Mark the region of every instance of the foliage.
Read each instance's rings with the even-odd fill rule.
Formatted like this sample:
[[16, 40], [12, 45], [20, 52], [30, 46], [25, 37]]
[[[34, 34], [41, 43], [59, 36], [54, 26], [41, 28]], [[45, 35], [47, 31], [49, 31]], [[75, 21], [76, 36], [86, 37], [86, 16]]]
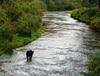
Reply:
[[89, 69], [88, 73], [83, 73], [84, 76], [100, 76], [100, 53], [96, 53], [92, 56], [91, 57], [90, 59], [89, 57], [89, 62], [86, 64], [88, 71]]
[[1, 8], [0, 9], [0, 26], [5, 25], [8, 20], [7, 16], [6, 11]]
[[[0, 53], [4, 53], [3, 52], [5, 53], [12, 52], [12, 49], [18, 47], [22, 45], [24, 45], [29, 42], [39, 37], [42, 32], [41, 30], [41, 33], [36, 32], [39, 30], [39, 29], [43, 27], [42, 24], [42, 18], [43, 12], [47, 10], [45, 10], [46, 8], [46, 7], [44, 3], [42, 1], [38, 0], [0, 0]], [[34, 36], [33, 38], [33, 34], [37, 34], [39, 35], [34, 35]], [[14, 41], [17, 40], [18, 40], [20, 41], [19, 42]], [[21, 39], [21, 41], [19, 40], [20, 39]]]
[[17, 27], [17, 31], [20, 36], [31, 36], [32, 32], [33, 31], [37, 30], [39, 27], [41, 22], [41, 18], [38, 17], [40, 16], [36, 16], [29, 13], [30, 14], [23, 14], [18, 20], [17, 25], [16, 29]]
[[[99, 31], [100, 33], [100, 10], [97, 8], [79, 8], [81, 9], [77, 9], [72, 12], [72, 17], [73, 17], [81, 21], [88, 23], [90, 27], [91, 28], [96, 31]], [[94, 54], [92, 58], [92, 55], [90, 59], [89, 60], [89, 61], [86, 66], [87, 66], [88, 71], [89, 69], [88, 73], [83, 73], [84, 76], [100, 76], [100, 53], [96, 53], [98, 54]]]
[[[94, 17], [91, 21], [91, 26], [92, 24], [91, 28], [95, 29], [94, 30], [100, 31], [100, 17]], [[97, 30], [97, 29], [98, 29], [99, 30]]]
[[47, 9], [51, 11], [58, 10], [56, 11], [63, 10], [72, 10], [72, 9], [81, 7], [81, 0], [40, 0], [42, 1], [47, 5]]
[[81, 3], [83, 7], [99, 7], [100, 9], [100, 0], [82, 0], [82, 2]]
[[95, 30], [100, 31], [100, 10], [96, 8], [82, 8], [80, 9], [74, 10], [72, 13], [72, 17], [73, 17], [79, 20], [87, 23], [90, 24], [90, 27]]
[[7, 27], [3, 26], [1, 27], [0, 28], [0, 41], [11, 41], [13, 37], [12, 33], [11, 32]]

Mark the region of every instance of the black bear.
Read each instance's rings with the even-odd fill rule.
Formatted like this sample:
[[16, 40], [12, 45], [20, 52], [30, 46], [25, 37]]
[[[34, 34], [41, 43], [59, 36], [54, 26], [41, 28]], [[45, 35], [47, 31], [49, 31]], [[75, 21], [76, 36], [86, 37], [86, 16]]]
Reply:
[[29, 50], [26, 52], [27, 62], [30, 61], [32, 61], [32, 57], [34, 53], [34, 51], [30, 50]]

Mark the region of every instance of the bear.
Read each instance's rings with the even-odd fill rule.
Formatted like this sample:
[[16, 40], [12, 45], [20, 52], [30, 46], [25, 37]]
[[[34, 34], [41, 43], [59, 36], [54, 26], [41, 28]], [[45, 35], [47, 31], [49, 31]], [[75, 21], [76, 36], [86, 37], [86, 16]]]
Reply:
[[27, 62], [30, 61], [32, 61], [32, 57], [34, 53], [34, 51], [30, 50], [29, 49], [26, 53]]

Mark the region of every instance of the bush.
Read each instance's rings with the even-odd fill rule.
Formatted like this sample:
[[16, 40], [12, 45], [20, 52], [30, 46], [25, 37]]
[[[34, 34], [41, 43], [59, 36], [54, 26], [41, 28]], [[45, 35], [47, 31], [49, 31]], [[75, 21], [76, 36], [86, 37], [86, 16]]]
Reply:
[[92, 29], [94, 29], [100, 31], [100, 10], [96, 8], [83, 8], [75, 10], [72, 12], [72, 17], [73, 17], [81, 21], [88, 23]]
[[12, 53], [13, 46], [8, 42], [10, 41], [0, 41], [0, 54], [4, 53], [8, 54], [12, 54], [13, 52]]
[[7, 13], [8, 16], [11, 21], [17, 21], [17, 19], [21, 16], [22, 12], [17, 10], [16, 7], [10, 7], [6, 10], [8, 10]]
[[5, 23], [6, 23], [8, 19], [7, 16], [6, 11], [1, 8], [0, 9], [0, 26], [5, 25]]
[[1, 27], [0, 28], [0, 41], [12, 41], [13, 35], [9, 29], [7, 27], [3, 26]]
[[100, 17], [97, 17], [93, 18], [91, 22], [91, 26], [90, 27], [95, 30], [100, 31]]
[[[72, 17], [73, 17], [81, 21], [88, 23], [91, 28], [95, 30], [100, 32], [100, 10], [96, 8], [81, 8], [83, 9], [78, 9], [73, 11], [72, 13]], [[89, 69], [88, 73], [84, 73], [83, 72], [84, 76], [100, 76], [100, 53], [95, 53], [97, 54], [93, 55], [93, 57], [89, 59], [89, 61], [87, 65], [86, 64], [88, 71]]]
[[29, 13], [30, 14], [23, 14], [18, 20], [17, 25], [16, 29], [17, 27], [17, 31], [16, 32], [21, 36], [31, 36], [33, 30], [34, 32], [38, 27], [39, 25], [40, 27], [40, 23], [41, 19], [37, 16], [33, 15]]
[[97, 53], [93, 55], [89, 60], [88, 64], [86, 65], [88, 70], [89, 70], [88, 73], [83, 73], [84, 76], [100, 76], [100, 53]]
[[33, 0], [30, 2], [24, 2], [20, 5], [19, 6], [20, 9], [23, 10], [24, 13], [30, 13], [34, 15], [41, 15], [39, 16], [43, 15], [43, 12], [46, 11], [46, 6], [42, 1], [38, 0]]
[[40, 28], [44, 28], [42, 26], [42, 18], [41, 18], [43, 14], [43, 11], [45, 11], [45, 4], [40, 0], [0, 0], [0, 54], [5, 52], [6, 53], [12, 52], [12, 49], [20, 46], [25, 45], [29, 42], [33, 40], [34, 40], [39, 37], [42, 32], [43, 31], [39, 32], [38, 32]]

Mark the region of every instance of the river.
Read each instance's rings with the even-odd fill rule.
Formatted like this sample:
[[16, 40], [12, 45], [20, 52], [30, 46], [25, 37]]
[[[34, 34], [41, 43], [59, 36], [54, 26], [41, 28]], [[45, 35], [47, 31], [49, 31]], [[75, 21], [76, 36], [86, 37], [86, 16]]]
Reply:
[[[70, 14], [68, 14], [64, 12], [47, 12], [43, 17], [43, 21], [47, 24], [46, 31], [42, 36], [35, 41], [32, 42], [27, 45], [20, 48], [15, 49], [13, 55], [9, 56], [10, 55], [2, 55], [0, 58], [0, 76], [80, 76], [80, 72], [86, 72], [87, 70], [85, 66], [84, 66], [87, 61], [88, 61], [87, 54], [90, 54], [99, 50], [100, 50], [98, 47], [100, 43], [100, 36], [89, 29], [87, 25], [72, 18], [71, 18]], [[33, 56], [32, 62], [26, 62], [26, 51], [30, 49], [35, 52]]]

